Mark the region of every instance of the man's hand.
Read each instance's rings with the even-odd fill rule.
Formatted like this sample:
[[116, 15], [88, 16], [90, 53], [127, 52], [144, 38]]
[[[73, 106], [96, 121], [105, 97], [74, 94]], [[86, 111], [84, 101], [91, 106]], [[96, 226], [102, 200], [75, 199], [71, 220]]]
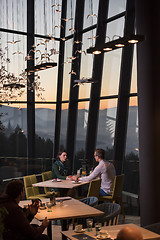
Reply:
[[28, 206], [30, 214], [34, 215], [33, 216], [37, 214], [38, 210], [38, 206], [36, 204], [32, 204]]
[[50, 220], [46, 219], [48, 218], [46, 216], [42, 223], [42, 226], [46, 227], [44, 228], [48, 227]]
[[78, 182], [78, 177], [76, 176], [72, 176], [72, 180], [76, 182]]

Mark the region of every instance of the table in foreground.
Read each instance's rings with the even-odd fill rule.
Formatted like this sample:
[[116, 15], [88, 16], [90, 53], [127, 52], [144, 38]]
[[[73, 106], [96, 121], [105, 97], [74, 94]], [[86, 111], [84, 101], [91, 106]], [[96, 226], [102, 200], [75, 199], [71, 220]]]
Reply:
[[[36, 213], [35, 218], [41, 221], [46, 217], [50, 220], [62, 220], [78, 218], [89, 217], [101, 215], [103, 214], [103, 212], [94, 208], [75, 199], [67, 197], [63, 197], [65, 198], [57, 198], [55, 199], [60, 201], [54, 206], [52, 206], [52, 212], [48, 212], [48, 209], [41, 210], [39, 209], [37, 215]], [[48, 230], [48, 236], [52, 239], [51, 221], [50, 224], [47, 230]], [[28, 202], [28, 201], [21, 201], [20, 205], [23, 206]], [[67, 230], [65, 224], [63, 224], [62, 229], [63, 230]], [[41, 202], [49, 202], [49, 199], [45, 199], [45, 200]], [[63, 200], [63, 204], [61, 204], [60, 200]], [[65, 235], [64, 237], [63, 235], [63, 239], [66, 239]], [[23, 202], [24, 205], [22, 205], [22, 202]]]
[[88, 183], [89, 182], [81, 182], [77, 183], [69, 180], [65, 180], [57, 181], [50, 180], [41, 182], [39, 182], [31, 185], [38, 187], [43, 187], [58, 188], [64, 188], [68, 189], [78, 187]]
[[[142, 233], [144, 240], [149, 240], [156, 239], [156, 240], [160, 239], [160, 235], [159, 235], [155, 233], [138, 226], [134, 224], [124, 224], [120, 225], [116, 225], [103, 227], [101, 228], [107, 230], [109, 234], [112, 239], [116, 239], [118, 232], [125, 226], [131, 226], [139, 229]], [[92, 239], [89, 237], [93, 237], [91, 238], [96, 239], [96, 233], [94, 227], [92, 232], [88, 232], [86, 228], [86, 231], [82, 233], [77, 233], [73, 230], [65, 231], [61, 231], [63, 237], [63, 235], [65, 236], [69, 239], [71, 240], [84, 239]], [[82, 235], [82, 234], [86, 234], [87, 236]], [[82, 237], [79, 236], [81, 235]]]

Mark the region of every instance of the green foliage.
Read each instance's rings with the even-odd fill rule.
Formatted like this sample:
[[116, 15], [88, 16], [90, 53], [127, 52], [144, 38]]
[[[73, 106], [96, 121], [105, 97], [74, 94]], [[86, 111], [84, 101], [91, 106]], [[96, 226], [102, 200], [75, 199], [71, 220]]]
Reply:
[[[14, 130], [9, 122], [9, 124], [8, 125], [2, 133], [0, 130], [0, 156], [5, 157], [27, 157], [27, 138], [22, 129], [21, 129], [18, 124]], [[35, 142], [36, 150], [36, 157], [39, 158], [43, 157], [44, 158], [52, 158], [53, 152], [53, 142], [49, 139], [42, 138], [37, 135], [36, 136]]]

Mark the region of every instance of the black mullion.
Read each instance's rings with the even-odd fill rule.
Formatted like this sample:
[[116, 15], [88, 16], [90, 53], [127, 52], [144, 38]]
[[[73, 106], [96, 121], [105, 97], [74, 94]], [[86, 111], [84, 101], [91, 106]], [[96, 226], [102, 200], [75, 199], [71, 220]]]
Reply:
[[[133, 52], [134, 46], [132, 45], [124, 48], [123, 47], [122, 54], [121, 71], [120, 76], [119, 91], [116, 121], [115, 135], [114, 144], [114, 153], [113, 158], [115, 161], [116, 169], [118, 175], [122, 172], [122, 167], [125, 154], [125, 150], [127, 133], [128, 118], [129, 106], [129, 97], [131, 81], [132, 70], [133, 56]], [[134, 32], [135, 16], [135, 5], [134, 1], [127, 0], [125, 26], [124, 35], [131, 34], [135, 33]]]
[[[58, 73], [58, 77], [57, 92], [57, 99], [56, 110], [55, 127], [54, 146], [54, 157], [56, 157], [59, 150], [60, 139], [60, 135], [61, 117], [61, 113], [62, 97], [63, 81], [63, 77], [64, 63], [63, 65], [64, 60], [65, 42], [61, 40], [60, 42], [59, 53], [60, 53], [59, 56]], [[62, 3], [62, 8], [61, 19], [65, 19], [66, 18], [67, 4], [67, 0], [63, 0]], [[65, 33], [66, 23], [65, 21], [61, 20], [61, 26], [62, 24], [64, 28], [61, 28], [60, 37], [61, 39], [65, 37]]]
[[[87, 133], [86, 137], [86, 141], [85, 158], [89, 160], [90, 161], [92, 161], [96, 144], [97, 130], [98, 126], [99, 106], [100, 99], [101, 85], [103, 69], [103, 65], [104, 55], [102, 52], [102, 54], [94, 56], [93, 69], [92, 74], [92, 78], [97, 82], [91, 85], [91, 93], [88, 120]], [[105, 43], [106, 31], [106, 24], [103, 24], [104, 20], [107, 18], [108, 14], [108, 9], [109, 1], [107, 0], [100, 0], [99, 3], [98, 20], [97, 27], [97, 31], [96, 35], [99, 36], [96, 40], [96, 46], [100, 46], [104, 44]]]
[[76, 40], [82, 41], [82, 35], [78, 33], [81, 32], [83, 28], [84, 6], [84, 0], [77, 0], [76, 3], [75, 25], [75, 33], [74, 38], [73, 51], [72, 56], [78, 57], [74, 60], [72, 60], [72, 70], [77, 73], [76, 74], [76, 75], [71, 74], [70, 94], [69, 104], [68, 117], [67, 136], [67, 143], [66, 141], [68, 156], [71, 162], [72, 165], [73, 163], [74, 154], [75, 148], [76, 130], [77, 124], [77, 117], [78, 105], [78, 101], [79, 87], [73, 87], [75, 83], [74, 82], [75, 79], [79, 79], [80, 77], [80, 68], [81, 58], [81, 54], [75, 52], [78, 50], [81, 50], [81, 44], [76, 44], [75, 41]]
[[[35, 92], [29, 88], [27, 88], [27, 144], [28, 158], [34, 158], [35, 156]], [[31, 49], [34, 43], [34, 0], [27, 0], [27, 31], [29, 34], [27, 37], [27, 53]], [[34, 60], [29, 60], [31, 61], [27, 61], [27, 68], [30, 67], [34, 66]], [[32, 74], [28, 76], [29, 81], [32, 83], [34, 82], [34, 74]], [[32, 169], [29, 170], [32, 171]], [[28, 82], [27, 85], [29, 84]]]

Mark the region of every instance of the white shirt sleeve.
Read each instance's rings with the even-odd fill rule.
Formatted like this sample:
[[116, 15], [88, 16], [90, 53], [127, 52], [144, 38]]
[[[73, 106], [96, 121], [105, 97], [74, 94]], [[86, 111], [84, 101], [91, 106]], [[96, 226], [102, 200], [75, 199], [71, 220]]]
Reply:
[[92, 180], [96, 178], [101, 175], [102, 168], [101, 165], [101, 161], [96, 168], [94, 170], [89, 176], [79, 178], [80, 182], [81, 181], [87, 182]]

